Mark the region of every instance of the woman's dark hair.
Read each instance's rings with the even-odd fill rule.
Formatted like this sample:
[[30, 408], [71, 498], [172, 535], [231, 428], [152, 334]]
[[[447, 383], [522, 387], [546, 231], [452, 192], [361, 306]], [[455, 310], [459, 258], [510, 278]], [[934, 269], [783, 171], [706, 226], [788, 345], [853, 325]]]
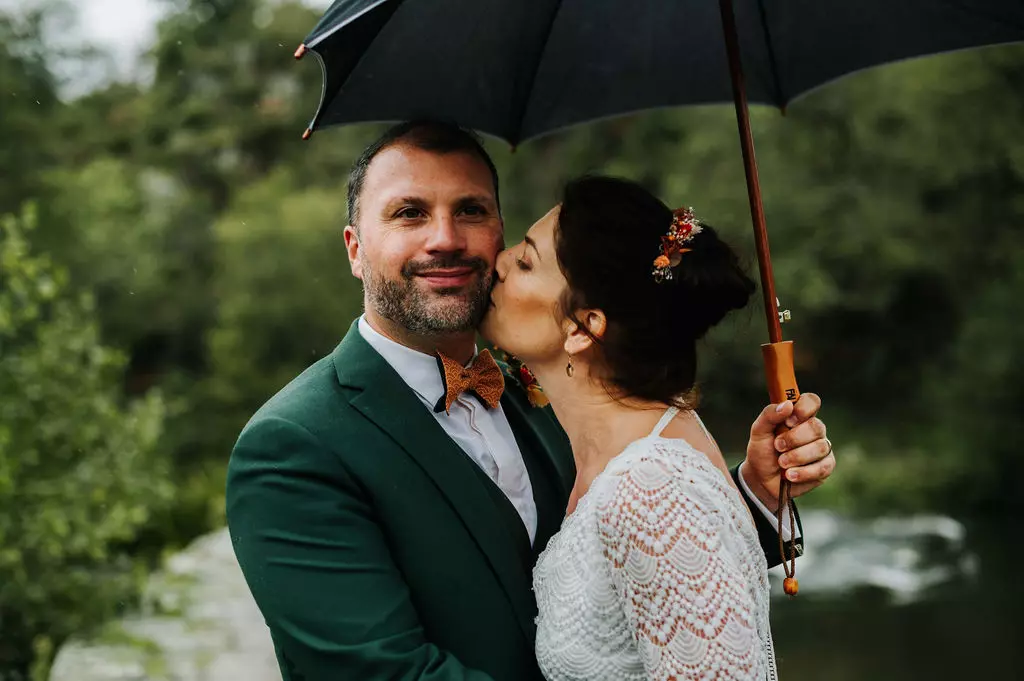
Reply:
[[661, 239], [668, 232], [673, 216], [672, 210], [637, 183], [615, 178], [588, 175], [569, 183], [564, 190], [556, 231], [556, 254], [569, 286], [561, 303], [564, 314], [571, 317], [576, 309], [593, 308], [604, 311], [608, 324], [599, 344], [610, 382], [622, 395], [686, 406], [693, 398], [697, 365], [696, 343], [730, 311], [745, 307], [756, 286], [741, 266], [737, 255], [707, 224], [687, 245], [692, 249], [672, 271], [673, 279], [657, 283], [652, 273], [654, 259], [658, 256]]

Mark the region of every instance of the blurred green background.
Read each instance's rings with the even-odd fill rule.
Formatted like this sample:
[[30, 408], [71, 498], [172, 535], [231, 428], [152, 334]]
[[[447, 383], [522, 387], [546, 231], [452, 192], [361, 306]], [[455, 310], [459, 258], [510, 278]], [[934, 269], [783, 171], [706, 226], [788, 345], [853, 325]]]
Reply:
[[[342, 240], [348, 166], [381, 126], [327, 130], [299, 140], [320, 96], [320, 72], [311, 60], [296, 64], [290, 56], [318, 14], [300, 3], [265, 0], [178, 0], [168, 3], [139, 80], [105, 83], [71, 97], [65, 64], [103, 59], [96, 46], [53, 40], [47, 21], [69, 7], [55, 2], [0, 13], [0, 679], [42, 678], [60, 643], [134, 607], [141, 578], [171, 551], [222, 525], [225, 463], [237, 432], [256, 408], [300, 370], [332, 349], [361, 309], [361, 289], [349, 272]], [[754, 110], [753, 123], [780, 298], [795, 315], [785, 334], [796, 341], [800, 387], [821, 393], [840, 468], [829, 484], [801, 501], [801, 508], [829, 507], [851, 518], [936, 511], [965, 521], [982, 573], [968, 584], [948, 583], [924, 600], [900, 608], [876, 590], [777, 607], [775, 619], [784, 679], [958, 679], [970, 672], [1020, 669], [1022, 592], [1012, 566], [1019, 565], [1024, 495], [1024, 364], [1017, 360], [1024, 333], [1024, 47], [1007, 46], [913, 61], [858, 74], [806, 96], [787, 111]], [[755, 263], [733, 109], [721, 106], [640, 114], [582, 127], [511, 149], [488, 139], [500, 171], [509, 242], [551, 207], [564, 179], [592, 170], [639, 179], [672, 205], [691, 204]], [[726, 450], [740, 453], [751, 420], [766, 401], [758, 346], [764, 339], [762, 313], [756, 304], [716, 331], [701, 350], [704, 414]], [[965, 654], [975, 661], [962, 669], [951, 662]]]

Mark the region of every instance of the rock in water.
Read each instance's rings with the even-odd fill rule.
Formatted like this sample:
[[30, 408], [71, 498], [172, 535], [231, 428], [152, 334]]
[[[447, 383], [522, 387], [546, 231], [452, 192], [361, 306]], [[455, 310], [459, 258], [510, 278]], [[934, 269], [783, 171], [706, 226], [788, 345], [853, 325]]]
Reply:
[[252, 598], [235, 559], [228, 533], [225, 529], [198, 539], [183, 552], [172, 557], [164, 570], [151, 576], [145, 588], [142, 613], [108, 625], [94, 640], [72, 640], [58, 651], [49, 681], [281, 681], [268, 629]]

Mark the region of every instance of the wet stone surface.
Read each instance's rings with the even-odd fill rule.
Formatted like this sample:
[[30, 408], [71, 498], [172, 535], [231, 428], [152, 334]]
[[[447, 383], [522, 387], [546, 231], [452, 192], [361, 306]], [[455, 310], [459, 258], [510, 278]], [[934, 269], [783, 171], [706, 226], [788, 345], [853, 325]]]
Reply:
[[147, 584], [142, 612], [109, 625], [93, 640], [70, 642], [59, 651], [49, 681], [281, 681], [269, 633], [244, 581], [234, 556], [227, 531], [221, 530], [197, 540], [184, 551], [172, 557], [163, 570], [152, 575]]

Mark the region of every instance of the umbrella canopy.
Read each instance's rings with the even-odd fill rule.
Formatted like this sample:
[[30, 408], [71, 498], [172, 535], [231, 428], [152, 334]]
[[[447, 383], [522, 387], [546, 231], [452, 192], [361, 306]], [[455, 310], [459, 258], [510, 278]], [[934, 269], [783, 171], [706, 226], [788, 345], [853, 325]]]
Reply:
[[[303, 46], [319, 56], [324, 70], [324, 91], [310, 130], [338, 124], [423, 117], [447, 119], [515, 143], [578, 123], [650, 108], [733, 101], [719, 0], [336, 0], [306, 39]], [[804, 93], [853, 71], [906, 58], [985, 45], [1024, 40], [1024, 1], [1009, 0], [734, 0], [736, 30], [748, 101], [782, 108]]]

